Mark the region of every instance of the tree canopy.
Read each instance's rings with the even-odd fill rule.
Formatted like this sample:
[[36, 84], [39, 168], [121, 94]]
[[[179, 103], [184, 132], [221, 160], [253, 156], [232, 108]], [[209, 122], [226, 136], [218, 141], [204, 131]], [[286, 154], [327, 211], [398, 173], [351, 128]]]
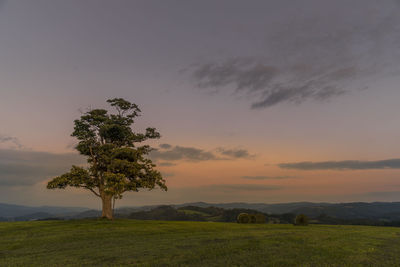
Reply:
[[69, 186], [87, 189], [102, 200], [102, 216], [111, 219], [113, 215], [112, 201], [122, 198], [123, 193], [129, 191], [137, 192], [140, 188], [153, 189], [158, 187], [166, 191], [167, 187], [161, 173], [155, 169], [156, 165], [147, 157], [151, 149], [150, 145], [140, 144], [149, 139], [159, 139], [160, 135], [155, 128], [147, 128], [145, 133], [138, 133], [133, 131], [132, 126], [141, 112], [137, 105], [121, 98], [106, 100], [116, 112], [112, 113], [104, 109], [93, 109], [86, 112], [78, 119], [74, 121], [74, 129], [72, 136], [77, 138], [79, 142], [76, 147], [79, 153], [87, 157], [87, 166], [72, 166], [70, 171], [55, 178], [48, 182], [47, 189], [63, 189]]

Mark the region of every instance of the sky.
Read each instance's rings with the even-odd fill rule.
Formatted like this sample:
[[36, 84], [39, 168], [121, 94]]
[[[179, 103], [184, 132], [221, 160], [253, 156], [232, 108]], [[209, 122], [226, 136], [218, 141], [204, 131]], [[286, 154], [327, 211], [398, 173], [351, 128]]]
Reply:
[[73, 149], [76, 141], [71, 135], [74, 121], [88, 108], [107, 108], [106, 99], [121, 97], [137, 104], [143, 113], [134, 126], [135, 131], [142, 131], [149, 126], [157, 128], [163, 137], [150, 143], [156, 150], [150, 155], [167, 181], [168, 192], [158, 190], [126, 193], [116, 206], [132, 206], [194, 202], [199, 201], [218, 203], [237, 202], [275, 203], [305, 201], [319, 202], [382, 201], [400, 201], [400, 89], [400, 0], [305, 0], [301, 1], [275, 0], [260, 1], [212, 0], [197, 1], [191, 0], [84, 0], [0, 0], [0, 202], [28, 205], [82, 206], [100, 208], [100, 201], [89, 192], [77, 189], [46, 190], [46, 182], [68, 170], [72, 164], [82, 164], [86, 161]]

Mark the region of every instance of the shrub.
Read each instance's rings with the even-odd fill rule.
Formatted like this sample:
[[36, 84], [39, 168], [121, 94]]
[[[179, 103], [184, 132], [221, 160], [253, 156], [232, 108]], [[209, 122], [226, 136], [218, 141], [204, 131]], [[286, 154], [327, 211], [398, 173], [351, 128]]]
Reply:
[[294, 224], [300, 226], [307, 226], [309, 221], [308, 217], [307, 216], [303, 214], [300, 214], [296, 216]]
[[257, 214], [255, 215], [256, 219], [256, 223], [266, 223], [266, 216], [262, 214]]
[[237, 218], [237, 222], [240, 223], [266, 223], [266, 219], [265, 215], [261, 214], [256, 214], [240, 213]]
[[256, 219], [256, 215], [252, 214], [249, 214], [249, 223], [256, 223], [257, 222]]
[[268, 223], [271, 224], [279, 224], [280, 223], [280, 219], [278, 218], [273, 217], [269, 217], [268, 219]]
[[249, 223], [250, 221], [250, 216], [246, 213], [240, 213], [237, 218], [237, 222], [240, 223]]

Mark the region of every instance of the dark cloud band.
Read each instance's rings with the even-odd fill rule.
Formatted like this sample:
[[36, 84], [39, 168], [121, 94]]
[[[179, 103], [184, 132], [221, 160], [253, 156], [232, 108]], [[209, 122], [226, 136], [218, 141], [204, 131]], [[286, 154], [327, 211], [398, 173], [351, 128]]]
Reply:
[[400, 169], [400, 159], [387, 159], [389, 160], [371, 161], [358, 161], [354, 160], [340, 161], [311, 162], [286, 163], [277, 164], [279, 167], [285, 169], [310, 170], [357, 170], [380, 169]]
[[240, 178], [244, 179], [253, 180], [277, 180], [286, 179], [295, 178], [292, 176], [243, 176]]
[[153, 150], [150, 154], [150, 157], [155, 160], [159, 160], [176, 161], [180, 160], [197, 161], [202, 161], [215, 160], [218, 158], [212, 152], [204, 151], [204, 150], [192, 147], [187, 147], [177, 146], [173, 147], [167, 144], [160, 145], [160, 149]]
[[252, 158], [256, 156], [250, 154], [247, 150], [243, 149], [229, 149], [219, 148], [217, 151], [222, 155], [231, 158], [235, 159], [244, 158]]
[[71, 153], [65, 154], [59, 154], [43, 152], [26, 151], [16, 150], [0, 150], [0, 186], [23, 186], [32, 185], [45, 180], [69, 170], [72, 164], [78, 165], [85, 164], [85, 159], [79, 155]]
[[159, 149], [155, 149], [150, 153], [150, 157], [154, 160], [163, 160], [168, 161], [160, 163], [161, 166], [174, 166], [170, 161], [180, 161], [178, 160], [198, 162], [200, 161], [221, 160], [248, 159], [255, 157], [246, 150], [244, 149], [231, 149], [219, 148], [214, 151], [206, 151], [202, 149], [192, 147], [174, 146], [167, 144], [161, 144]]

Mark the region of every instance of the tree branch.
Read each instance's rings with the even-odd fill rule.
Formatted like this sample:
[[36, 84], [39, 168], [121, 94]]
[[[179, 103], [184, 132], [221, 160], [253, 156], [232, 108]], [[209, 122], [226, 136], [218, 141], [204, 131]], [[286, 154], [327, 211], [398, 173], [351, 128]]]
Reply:
[[97, 197], [101, 197], [99, 193], [98, 193], [94, 190], [93, 189], [88, 187], [83, 187], [89, 190], [97, 196]]

